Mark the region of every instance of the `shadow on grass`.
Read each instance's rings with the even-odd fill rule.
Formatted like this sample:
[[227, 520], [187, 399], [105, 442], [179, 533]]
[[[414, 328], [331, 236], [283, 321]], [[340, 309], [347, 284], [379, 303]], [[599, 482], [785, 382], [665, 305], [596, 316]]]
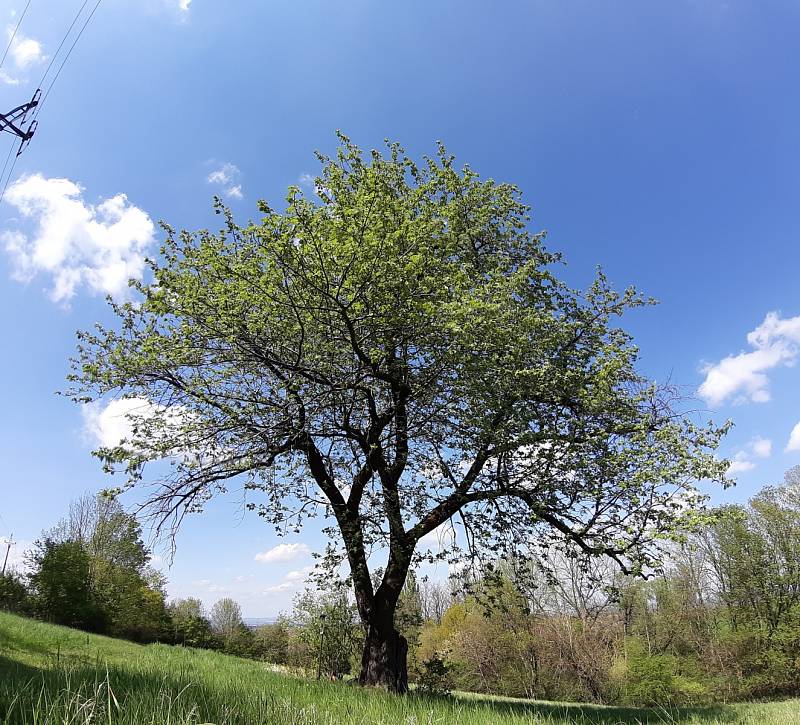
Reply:
[[[459, 701], [471, 706], [476, 710], [484, 710], [487, 714], [487, 723], [492, 721], [492, 715], [543, 718], [550, 718], [580, 725], [620, 725], [652, 723], [667, 724], [678, 724], [699, 719], [720, 722], [737, 722], [739, 717], [735, 709], [725, 705], [714, 705], [691, 707], [669, 708], [665, 707], [651, 708], [591, 705], [590, 704], [511, 700], [484, 700], [470, 697]], [[451, 698], [437, 698], [427, 697], [432, 704], [438, 700]]]
[[[119, 705], [113, 714], [114, 723], [159, 722], [159, 714], [168, 706], [171, 722], [197, 721], [249, 725], [256, 723], [302, 723], [306, 725], [327, 724], [333, 722], [366, 722], [360, 705], [371, 701], [370, 693], [355, 686], [316, 683], [287, 677], [288, 690], [273, 694], [268, 686], [261, 692], [237, 692], [199, 682], [190, 671], [173, 671], [107, 666], [81, 658], [64, 658], [58, 663], [51, 652], [46, 664], [37, 667], [14, 660], [12, 651], [0, 653], [0, 724], [19, 725], [26, 723], [37, 701], [64, 702], [51, 712], [66, 720], [70, 710], [93, 698], [97, 700], [107, 680]], [[430, 710], [443, 722], [458, 722], [460, 713], [468, 710], [469, 722], [501, 723], [505, 717], [538, 720], [544, 718], [573, 725], [679, 724], [693, 719], [735, 723], [738, 715], [733, 708], [723, 706], [671, 709], [647, 709], [515, 700], [483, 699], [476, 697], [446, 697], [412, 694], [404, 701], [390, 697], [383, 701], [402, 718], [413, 711]], [[317, 714], [305, 713], [309, 694]], [[341, 721], [346, 712], [354, 718]], [[354, 697], [348, 698], [343, 690], [349, 690]], [[294, 698], [303, 690], [307, 697]]]

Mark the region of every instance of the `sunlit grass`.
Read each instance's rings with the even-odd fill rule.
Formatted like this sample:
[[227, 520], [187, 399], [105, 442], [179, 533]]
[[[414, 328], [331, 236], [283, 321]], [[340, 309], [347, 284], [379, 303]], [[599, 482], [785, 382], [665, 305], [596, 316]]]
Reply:
[[737, 723], [763, 725], [800, 723], [800, 701], [739, 705], [679, 711], [612, 708], [461, 695], [450, 698], [396, 697], [375, 691], [364, 691], [352, 685], [318, 682], [271, 672], [266, 665], [210, 652], [163, 645], [141, 646], [0, 613], [0, 725], [81, 724], [159, 725], [279, 723], [289, 725], [330, 725], [336, 723], [353, 723], [365, 725], [506, 724], [537, 723], [556, 725], [600, 723], [605, 725], [643, 723]]

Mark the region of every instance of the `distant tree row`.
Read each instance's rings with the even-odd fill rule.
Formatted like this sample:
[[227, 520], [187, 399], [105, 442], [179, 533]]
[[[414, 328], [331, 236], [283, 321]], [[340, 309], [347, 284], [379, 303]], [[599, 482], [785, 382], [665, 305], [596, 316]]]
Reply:
[[[610, 563], [543, 551], [535, 564], [503, 560], [478, 572], [464, 569], [448, 583], [419, 580], [412, 572], [398, 601], [397, 626], [410, 643], [409, 675], [418, 688], [438, 693], [453, 689], [555, 700], [577, 700], [638, 705], [688, 704], [800, 694], [800, 466], [789, 471], [782, 486], [764, 488], [745, 505], [724, 506], [685, 540], [673, 542], [662, 568], [646, 579], [624, 576]], [[38, 616], [49, 621], [144, 642], [160, 641], [227, 652], [335, 679], [356, 675], [361, 665], [364, 633], [353, 598], [344, 582], [334, 582], [326, 589], [310, 588], [296, 597], [293, 610], [274, 623], [251, 629], [244, 624], [240, 606], [230, 598], [219, 600], [207, 614], [199, 599], [187, 598], [165, 603], [164, 577], [151, 568], [138, 523], [116, 502], [85, 496], [72, 506], [67, 517], [38, 541], [30, 555], [30, 572], [24, 577], [12, 572], [0, 578], [0, 608]]]

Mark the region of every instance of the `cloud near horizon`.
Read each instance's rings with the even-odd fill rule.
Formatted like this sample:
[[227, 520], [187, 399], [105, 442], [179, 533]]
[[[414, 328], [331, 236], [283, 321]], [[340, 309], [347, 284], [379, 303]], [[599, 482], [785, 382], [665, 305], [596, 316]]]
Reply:
[[305, 543], [294, 543], [290, 544], [282, 543], [266, 551], [257, 553], [254, 558], [257, 562], [270, 564], [277, 563], [283, 563], [292, 561], [311, 555], [311, 550]]

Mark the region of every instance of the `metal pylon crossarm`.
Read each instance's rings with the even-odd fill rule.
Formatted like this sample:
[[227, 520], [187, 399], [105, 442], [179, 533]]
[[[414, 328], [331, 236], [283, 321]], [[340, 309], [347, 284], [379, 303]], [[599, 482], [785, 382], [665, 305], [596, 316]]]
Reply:
[[39, 105], [41, 94], [41, 89], [37, 89], [30, 101], [15, 108], [5, 114], [0, 113], [0, 131], [8, 132], [20, 139], [20, 145], [17, 155], [21, 153], [30, 141], [35, 133], [37, 125], [37, 121], [33, 119], [28, 123], [28, 114]]

